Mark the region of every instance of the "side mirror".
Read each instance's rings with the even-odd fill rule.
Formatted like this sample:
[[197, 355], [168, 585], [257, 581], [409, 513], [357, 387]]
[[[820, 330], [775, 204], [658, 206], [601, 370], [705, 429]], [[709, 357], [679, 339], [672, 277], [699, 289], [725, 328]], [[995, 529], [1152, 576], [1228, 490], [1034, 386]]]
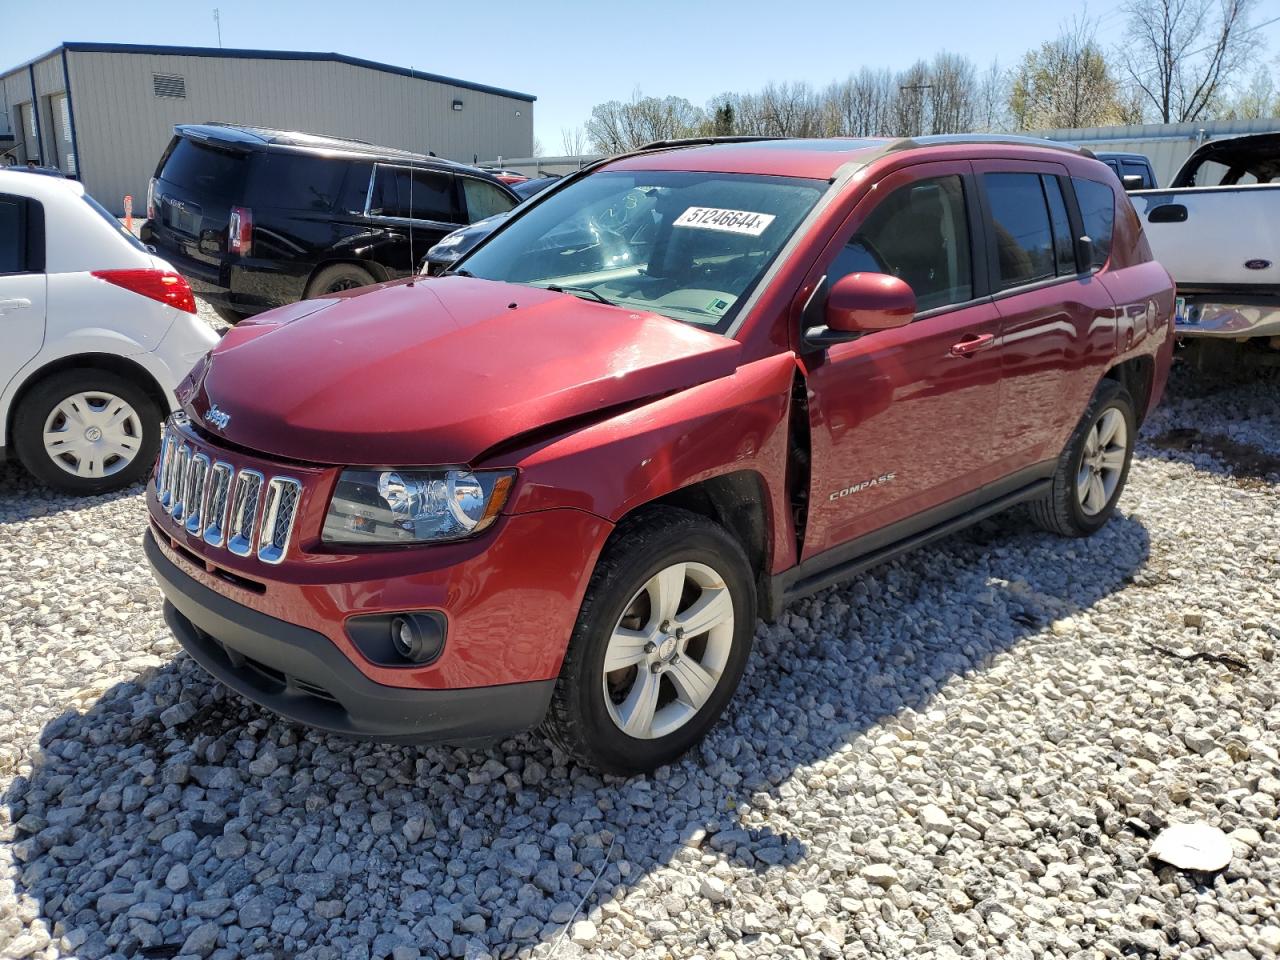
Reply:
[[1140, 175], [1126, 175], [1121, 178], [1123, 187], [1125, 191], [1139, 190], [1143, 188], [1143, 177]]
[[910, 286], [902, 280], [891, 275], [876, 273], [853, 273], [840, 278], [831, 288], [826, 304], [825, 321], [827, 330], [846, 339], [854, 335], [902, 326], [910, 322], [916, 313], [916, 298]]

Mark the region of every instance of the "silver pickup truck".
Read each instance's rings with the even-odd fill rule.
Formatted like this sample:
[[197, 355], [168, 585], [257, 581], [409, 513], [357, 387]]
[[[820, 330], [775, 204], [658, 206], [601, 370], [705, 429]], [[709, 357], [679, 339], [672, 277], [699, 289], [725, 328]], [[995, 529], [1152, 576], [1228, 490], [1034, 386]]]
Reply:
[[1280, 133], [1244, 136], [1208, 142], [1191, 154], [1167, 188], [1129, 192], [1155, 256], [1175, 278], [1178, 295], [1177, 333], [1186, 341], [1215, 341], [1196, 344], [1202, 353], [1213, 353], [1219, 361], [1249, 360], [1280, 367], [1280, 137]]

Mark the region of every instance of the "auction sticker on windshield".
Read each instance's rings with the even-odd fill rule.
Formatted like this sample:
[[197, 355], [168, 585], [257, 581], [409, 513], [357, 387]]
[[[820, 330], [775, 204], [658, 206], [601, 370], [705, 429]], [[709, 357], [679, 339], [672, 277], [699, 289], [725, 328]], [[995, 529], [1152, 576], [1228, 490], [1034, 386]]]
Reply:
[[673, 226], [714, 230], [754, 236], [760, 236], [775, 218], [773, 215], [754, 212], [719, 208], [707, 208], [694, 206], [687, 209], [675, 220]]

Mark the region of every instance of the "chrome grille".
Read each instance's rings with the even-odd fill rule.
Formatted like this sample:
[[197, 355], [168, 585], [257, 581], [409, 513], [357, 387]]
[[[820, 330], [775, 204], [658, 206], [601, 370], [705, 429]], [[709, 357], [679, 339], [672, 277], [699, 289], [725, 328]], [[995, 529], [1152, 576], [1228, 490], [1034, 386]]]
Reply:
[[186, 472], [192, 449], [185, 443], [181, 443], [178, 447], [174, 457], [170, 487], [171, 499], [167, 509], [175, 521], [182, 522], [184, 515], [184, 496], [186, 489]]
[[198, 534], [201, 528], [207, 479], [211, 460], [205, 453], [196, 453], [191, 459], [187, 468], [186, 492], [184, 496], [185, 510], [185, 526], [188, 532]]
[[166, 435], [162, 439], [160, 466], [157, 482], [157, 497], [162, 506], [167, 510], [171, 503], [172, 485], [172, 469], [178, 443], [177, 437], [173, 434], [166, 431]]
[[223, 462], [217, 462], [212, 467], [207, 485], [207, 499], [204, 511], [205, 524], [202, 537], [209, 546], [218, 547], [224, 545], [232, 479], [234, 470], [230, 464]]
[[300, 493], [300, 484], [291, 478], [273, 477], [268, 483], [262, 522], [258, 540], [258, 556], [263, 562], [277, 564], [282, 561], [287, 547]]
[[240, 556], [249, 556], [253, 548], [253, 536], [259, 509], [259, 502], [264, 480], [263, 474], [255, 470], [243, 469], [238, 474], [235, 483], [228, 532], [227, 549]]
[[173, 421], [166, 424], [161, 437], [161, 450], [156, 469], [156, 496], [164, 512], [189, 534], [202, 539], [210, 547], [226, 549], [241, 557], [255, 556], [266, 564], [282, 563], [288, 549], [301, 498], [302, 482], [289, 476], [267, 476], [251, 467], [238, 469], [229, 462], [214, 459], [214, 450], [206, 451], [185, 438]]

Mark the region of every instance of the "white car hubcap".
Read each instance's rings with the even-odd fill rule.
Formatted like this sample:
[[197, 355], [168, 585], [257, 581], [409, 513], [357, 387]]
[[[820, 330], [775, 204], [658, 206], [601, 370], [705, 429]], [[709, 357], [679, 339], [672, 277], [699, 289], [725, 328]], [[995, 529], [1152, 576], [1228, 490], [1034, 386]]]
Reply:
[[99, 478], [113, 475], [126, 468], [137, 456], [142, 447], [143, 431], [140, 417], [128, 402], [110, 393], [94, 391], [87, 391], [70, 396], [55, 406], [46, 420], [43, 435], [44, 448], [53, 462], [70, 475], [85, 478]]
[[1084, 514], [1091, 516], [1098, 514], [1110, 501], [1120, 483], [1127, 452], [1127, 424], [1122, 413], [1114, 407], [1106, 410], [1095, 423], [1086, 436], [1083, 452], [1077, 475], [1077, 497]]
[[619, 729], [636, 739], [656, 739], [673, 733], [696, 715], [718, 687], [732, 651], [734, 631], [733, 601], [728, 586], [711, 567], [698, 563], [676, 563], [658, 572], [636, 592], [610, 636], [604, 660], [603, 689], [610, 716]]

